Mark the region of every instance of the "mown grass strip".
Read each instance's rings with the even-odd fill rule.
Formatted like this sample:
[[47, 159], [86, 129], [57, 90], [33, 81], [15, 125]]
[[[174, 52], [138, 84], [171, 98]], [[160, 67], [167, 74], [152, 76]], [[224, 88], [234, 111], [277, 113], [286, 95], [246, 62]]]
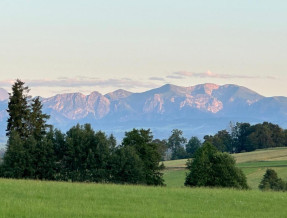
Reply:
[[237, 164], [238, 167], [243, 168], [250, 168], [267, 167], [287, 167], [287, 161], [260, 161], [256, 162], [249, 162], [241, 163]]

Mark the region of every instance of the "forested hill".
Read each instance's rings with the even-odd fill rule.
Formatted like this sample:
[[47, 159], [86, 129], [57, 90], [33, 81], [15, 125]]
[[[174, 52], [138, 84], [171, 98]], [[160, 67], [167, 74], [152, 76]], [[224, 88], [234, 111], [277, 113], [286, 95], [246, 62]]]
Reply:
[[[50, 123], [64, 131], [68, 129], [73, 125], [77, 123], [91, 123], [94, 129], [100, 129], [109, 133], [113, 133], [118, 137], [123, 137], [123, 132], [134, 128], [151, 128], [155, 136], [159, 138], [167, 137], [172, 129], [177, 128], [183, 130], [186, 135], [196, 135], [201, 137], [207, 134], [213, 134], [219, 130], [227, 128], [230, 121], [256, 123], [266, 121], [278, 124], [283, 128], [287, 127], [287, 97], [265, 97], [251, 90], [241, 86], [235, 85], [225, 85], [221, 86], [214, 84], [204, 84], [188, 87], [184, 87], [167, 84], [161, 87], [140, 93], [132, 93], [124, 90], [120, 90], [104, 95], [95, 91], [88, 95], [84, 95], [80, 93], [73, 93], [61, 94], [48, 98], [43, 98], [44, 112], [51, 115]], [[5, 134], [7, 115], [6, 111], [8, 99], [8, 95], [5, 90], [0, 89], [0, 134], [3, 138]]]

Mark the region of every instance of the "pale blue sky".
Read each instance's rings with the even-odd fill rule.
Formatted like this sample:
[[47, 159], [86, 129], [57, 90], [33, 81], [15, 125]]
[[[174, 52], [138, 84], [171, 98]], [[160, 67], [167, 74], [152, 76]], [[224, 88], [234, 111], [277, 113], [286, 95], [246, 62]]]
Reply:
[[287, 96], [287, 1], [269, 1], [226, 0], [208, 1], [200, 0], [196, 1], [147, 0], [143, 1], [129, 0], [118, 1], [74, 0], [0, 0], [0, 86], [7, 89], [15, 78], [21, 78], [30, 86], [33, 95], [51, 96], [56, 93], [79, 91], [85, 93], [97, 90], [104, 94], [115, 89], [122, 88], [132, 91], [142, 91], [168, 83], [185, 86], [191, 86], [199, 83], [236, 84], [246, 86], [266, 96], [281, 95]]

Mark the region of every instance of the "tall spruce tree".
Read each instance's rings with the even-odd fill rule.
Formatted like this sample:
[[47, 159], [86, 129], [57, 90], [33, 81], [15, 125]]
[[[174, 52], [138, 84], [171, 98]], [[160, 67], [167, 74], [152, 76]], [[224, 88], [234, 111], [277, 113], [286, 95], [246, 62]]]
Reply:
[[9, 100], [7, 112], [8, 112], [9, 117], [7, 121], [7, 131], [5, 135], [10, 136], [12, 131], [13, 131], [17, 132], [22, 139], [27, 138], [29, 134], [28, 125], [29, 127], [29, 121], [28, 123], [29, 118], [30, 108], [28, 103], [30, 96], [28, 95], [29, 91], [29, 90], [28, 86], [25, 86], [25, 83], [18, 79], [17, 79], [15, 83], [13, 84], [12, 89], [12, 93], [9, 93]]
[[[42, 113], [42, 103], [38, 97], [30, 101], [29, 90], [28, 86], [25, 86], [25, 83], [18, 79], [17, 79], [12, 88], [12, 93], [9, 94], [8, 110], [7, 111], [9, 115], [7, 122], [7, 132], [8, 140], [6, 153], [4, 157], [3, 170], [4, 170], [3, 175], [8, 177], [19, 178], [45, 178], [45, 174], [43, 177], [43, 170], [39, 170], [38, 163], [45, 163], [48, 156], [54, 152], [50, 152], [51, 143], [45, 139], [47, 126], [46, 122], [49, 117], [48, 115]], [[39, 167], [45, 166], [47, 165], [43, 164]], [[49, 179], [52, 178], [49, 174]]]
[[42, 108], [43, 106], [38, 96], [32, 100], [30, 116], [29, 117], [29, 132], [36, 140], [40, 140], [47, 133], [47, 129], [50, 125], [45, 124], [50, 117], [50, 116], [42, 112]]
[[24, 144], [18, 133], [15, 131], [11, 131], [7, 144], [7, 149], [4, 156], [4, 161], [2, 167], [1, 165], [2, 171], [1, 176], [7, 177], [10, 178], [23, 178], [26, 164], [25, 161], [25, 157]]

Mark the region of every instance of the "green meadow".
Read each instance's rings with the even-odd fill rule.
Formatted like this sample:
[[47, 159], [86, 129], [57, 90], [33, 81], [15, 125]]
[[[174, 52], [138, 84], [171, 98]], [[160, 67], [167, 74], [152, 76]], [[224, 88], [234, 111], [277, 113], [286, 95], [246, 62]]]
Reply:
[[[287, 148], [273, 148], [275, 149], [256, 150], [258, 151], [235, 154], [231, 155], [236, 159], [237, 166], [241, 168], [245, 174], [247, 178], [248, 185], [253, 189], [258, 189], [258, 186], [266, 171], [266, 169], [274, 169], [282, 179], [287, 180]], [[165, 161], [163, 162], [167, 168], [164, 172], [164, 178], [167, 186], [174, 187], [183, 187], [187, 170], [185, 168], [186, 159], [179, 160]]]
[[287, 193], [267, 192], [263, 192], [256, 190], [243, 191], [230, 189], [186, 188], [158, 187], [135, 186], [129, 185], [94, 184], [59, 182], [49, 182], [25, 180], [16, 180], [0, 179], [0, 217], [25, 217], [29, 218], [38, 217], [143, 217], [250, 217], [287, 217], [287, 212], [286, 207], [287, 197]]
[[[253, 190], [218, 189], [216, 188], [188, 188], [183, 186], [186, 171], [185, 166], [186, 160], [169, 161], [165, 162], [167, 169], [163, 172], [167, 187], [156, 187], [125, 185], [79, 183], [20, 180], [0, 179], [0, 217], [25, 217], [29, 218], [38, 217], [153, 217], [287, 217], [287, 211], [286, 207], [287, 197], [287, 193], [283, 192], [263, 192], [258, 190], [258, 185], [267, 168], [275, 169], [280, 177], [287, 180], [287, 154], [287, 149], [272, 149], [239, 154], [234, 155], [238, 162], [237, 166], [242, 168], [247, 177], [248, 183]], [[259, 158], [261, 153], [262, 159]]]

